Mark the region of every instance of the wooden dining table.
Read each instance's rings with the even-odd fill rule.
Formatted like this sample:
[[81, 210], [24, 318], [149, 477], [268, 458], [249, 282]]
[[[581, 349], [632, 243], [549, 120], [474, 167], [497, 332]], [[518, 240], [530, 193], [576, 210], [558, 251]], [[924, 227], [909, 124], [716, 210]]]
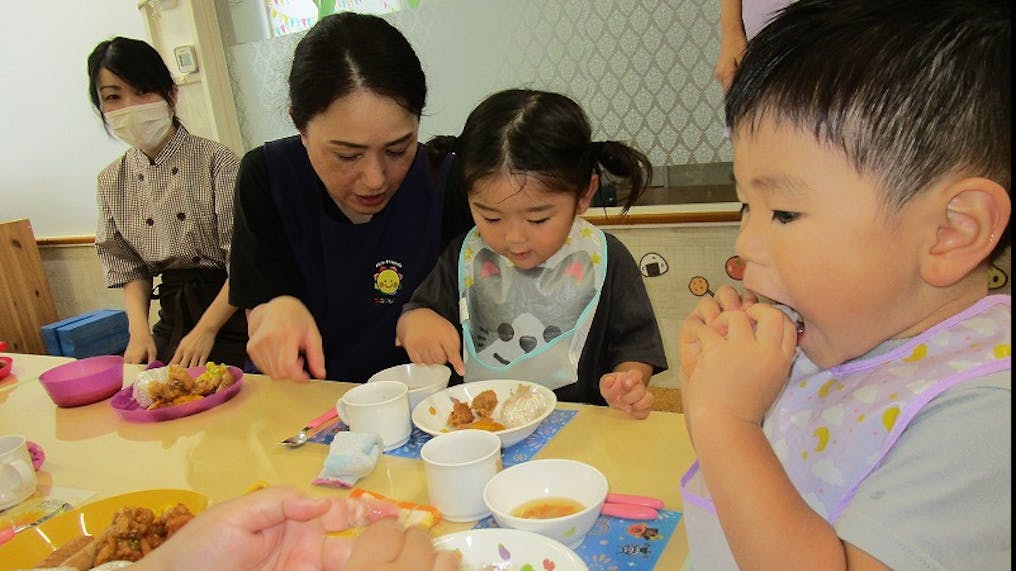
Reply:
[[[337, 399], [356, 383], [329, 381], [292, 382], [254, 374], [244, 375], [242, 389], [230, 400], [204, 412], [163, 422], [142, 423], [125, 420], [106, 400], [72, 409], [55, 406], [38, 380], [40, 373], [71, 360], [64, 357], [2, 353], [14, 359], [13, 374], [0, 382], [0, 434], [20, 434], [42, 447], [47, 458], [39, 473], [39, 491], [44, 494], [57, 487], [94, 492], [91, 501], [143, 489], [184, 488], [206, 495], [212, 503], [234, 498], [258, 483], [289, 485], [315, 495], [346, 494], [344, 490], [316, 486], [311, 483], [321, 470], [329, 447], [312, 442], [293, 449], [279, 443], [299, 430], [310, 419], [335, 406]], [[556, 408], [578, 412], [537, 454], [535, 458], [567, 458], [591, 464], [605, 474], [612, 492], [653, 496], [663, 500], [668, 510], [683, 511], [678, 481], [695, 459], [681, 414], [655, 411], [645, 420], [635, 420], [607, 407], [559, 402]], [[428, 497], [422, 461], [383, 454], [372, 473], [355, 484], [394, 499], [426, 504]], [[656, 569], [680, 570], [688, 551], [683, 519], [661, 554]], [[475, 524], [442, 521], [431, 530], [435, 536], [469, 529]], [[124, 383], [130, 384], [142, 366], [124, 364]]]

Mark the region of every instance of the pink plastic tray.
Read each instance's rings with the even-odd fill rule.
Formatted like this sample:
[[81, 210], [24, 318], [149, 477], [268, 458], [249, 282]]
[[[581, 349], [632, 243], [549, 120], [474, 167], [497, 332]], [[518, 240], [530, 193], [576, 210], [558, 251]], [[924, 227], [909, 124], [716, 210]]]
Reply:
[[[237, 394], [241, 388], [244, 372], [235, 366], [227, 366], [235, 381], [231, 386], [222, 391], [214, 393], [198, 400], [174, 406], [150, 410], [141, 407], [132, 396], [133, 384], [126, 386], [113, 396], [111, 400], [111, 405], [124, 419], [135, 422], [159, 422], [191, 415], [214, 407], [227, 401]], [[203, 366], [188, 368], [188, 374], [195, 378], [206, 370]]]

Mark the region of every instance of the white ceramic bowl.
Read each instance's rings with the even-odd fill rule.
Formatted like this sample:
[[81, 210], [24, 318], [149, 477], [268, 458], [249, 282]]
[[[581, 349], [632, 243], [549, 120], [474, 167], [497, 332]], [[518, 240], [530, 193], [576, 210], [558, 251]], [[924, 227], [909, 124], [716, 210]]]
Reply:
[[454, 430], [448, 426], [447, 421], [453, 406], [452, 398], [469, 403], [478, 394], [489, 389], [497, 393], [498, 403], [492, 414], [494, 420], [499, 421], [501, 406], [519, 385], [535, 388], [546, 404], [545, 409], [535, 418], [524, 424], [492, 432], [501, 438], [502, 447], [508, 447], [521, 441], [533, 433], [546, 418], [550, 415], [557, 403], [556, 395], [549, 389], [539, 384], [517, 380], [486, 380], [466, 383], [447, 388], [427, 397], [412, 409], [412, 421], [419, 429], [433, 436]]
[[[565, 459], [545, 459], [521, 463], [510, 467], [498, 473], [486, 484], [483, 494], [484, 501], [495, 519], [501, 527], [533, 532], [546, 536], [573, 548], [578, 546], [597, 520], [608, 493], [608, 482], [604, 475], [592, 465]], [[568, 498], [583, 505], [584, 509], [568, 516], [546, 519], [527, 519], [514, 516], [510, 513], [523, 505], [542, 498]]]
[[481, 569], [532, 569], [537, 570], [552, 569], [556, 571], [588, 571], [588, 567], [578, 555], [560, 543], [538, 534], [510, 529], [495, 529], [467, 530], [438, 537], [434, 541], [434, 545], [437, 549], [457, 551], [462, 555], [461, 567], [462, 571], [473, 571]]
[[408, 386], [409, 406], [411, 411], [425, 398], [429, 395], [446, 388], [449, 382], [451, 371], [446, 365], [426, 365], [410, 363], [391, 367], [378, 372], [371, 376], [367, 382], [371, 382], [383, 380], [400, 381]]

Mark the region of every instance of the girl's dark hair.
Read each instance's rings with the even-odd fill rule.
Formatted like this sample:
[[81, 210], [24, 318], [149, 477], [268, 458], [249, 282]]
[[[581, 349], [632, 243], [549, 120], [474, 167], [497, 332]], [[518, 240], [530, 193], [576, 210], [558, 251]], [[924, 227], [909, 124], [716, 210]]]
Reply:
[[101, 101], [98, 91], [98, 76], [101, 69], [105, 68], [136, 89], [146, 93], [157, 93], [172, 106], [173, 102], [173, 91], [175, 84], [168, 68], [159, 53], [150, 45], [143, 41], [119, 36], [99, 43], [88, 56], [87, 65], [89, 80], [89, 98], [96, 109], [102, 117]]
[[[1011, 2], [1007, 0], [905, 0], [862, 2], [801, 0], [788, 6], [749, 43], [726, 97], [726, 117], [733, 130], [751, 133], [763, 118], [785, 123], [842, 152], [860, 173], [880, 182], [887, 214], [891, 214], [946, 175], [980, 176], [994, 181], [1011, 193]], [[995, 254], [1008, 243], [1008, 226]]]
[[592, 141], [590, 124], [585, 113], [575, 101], [561, 94], [534, 90], [512, 89], [493, 94], [478, 105], [468, 117], [461, 135], [456, 138], [438, 137], [428, 142], [429, 146], [440, 149], [450, 148], [456, 155], [449, 182], [450, 190], [469, 194], [477, 181], [489, 175], [504, 172], [534, 177], [549, 188], [574, 193], [578, 198], [586, 191], [593, 173], [602, 174], [602, 169], [617, 177], [629, 180], [630, 190], [622, 211], [633, 206], [649, 184], [652, 165], [646, 156], [628, 145], [615, 141]]
[[364, 89], [392, 99], [419, 118], [425, 105], [427, 88], [424, 74], [418, 57], [404, 35], [382, 18], [371, 15], [344, 12], [324, 17], [313, 26], [297, 45], [289, 77], [290, 114], [297, 129], [303, 131], [310, 119], [326, 110], [332, 102], [358, 89]]

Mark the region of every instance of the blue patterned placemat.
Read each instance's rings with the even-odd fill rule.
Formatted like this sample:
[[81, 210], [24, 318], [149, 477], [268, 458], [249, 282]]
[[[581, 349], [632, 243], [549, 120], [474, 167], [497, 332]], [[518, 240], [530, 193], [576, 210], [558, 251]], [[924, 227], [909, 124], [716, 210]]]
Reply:
[[[681, 512], [660, 509], [658, 519], [649, 521], [639, 520], [628, 520], [601, 515], [578, 547], [573, 550], [583, 559], [591, 571], [616, 571], [620, 570], [649, 571], [653, 569], [682, 516]], [[477, 522], [474, 529], [499, 527], [491, 515]]]
[[[555, 409], [540, 425], [534, 433], [516, 444], [504, 449], [502, 462], [504, 468], [530, 460], [565, 425], [578, 413], [574, 410], [563, 410]], [[400, 447], [384, 453], [390, 455], [414, 459], [419, 459], [421, 446], [433, 437], [414, 426], [408, 442]], [[335, 434], [341, 431], [348, 430], [348, 426], [340, 421], [321, 430], [307, 441], [327, 445], [331, 443]]]

